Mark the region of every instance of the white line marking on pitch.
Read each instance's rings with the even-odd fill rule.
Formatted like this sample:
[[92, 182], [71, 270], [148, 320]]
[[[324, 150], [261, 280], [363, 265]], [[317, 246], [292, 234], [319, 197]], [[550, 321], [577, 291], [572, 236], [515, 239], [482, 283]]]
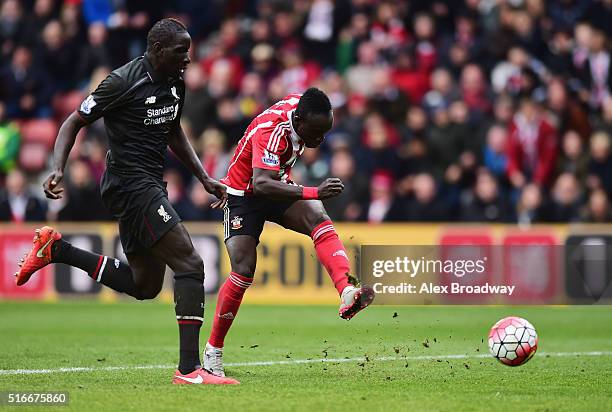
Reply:
[[[20, 375], [41, 374], [83, 372], [121, 371], [128, 370], [165, 369], [171, 369], [176, 367], [173, 365], [136, 365], [134, 366], [83, 367], [73, 367], [46, 369], [24, 369], [0, 370], [0, 376], [5, 375]], [[365, 357], [355, 357], [351, 358], [319, 358], [271, 361], [262, 361], [227, 363], [224, 366], [231, 367], [265, 366], [284, 365], [295, 365], [317, 363], [333, 363], [362, 362], [366, 361]], [[469, 359], [488, 358], [492, 356], [488, 354], [457, 354], [453, 355], [432, 355], [410, 356], [392, 356], [371, 358], [370, 361], [413, 361], [447, 359]], [[544, 352], [538, 353], [539, 357], [543, 357], [599, 356], [612, 356], [612, 351], [593, 351], [589, 352]]]

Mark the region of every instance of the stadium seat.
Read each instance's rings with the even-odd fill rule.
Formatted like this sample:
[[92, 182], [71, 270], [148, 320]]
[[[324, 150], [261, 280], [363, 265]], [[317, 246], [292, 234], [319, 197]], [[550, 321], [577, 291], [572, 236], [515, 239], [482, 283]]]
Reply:
[[43, 144], [48, 148], [51, 148], [54, 144], [58, 129], [58, 125], [54, 120], [48, 119], [32, 119], [34, 120], [29, 120], [23, 123], [21, 130], [22, 138], [24, 143], [31, 142], [31, 143], [35, 142]]
[[29, 173], [39, 173], [45, 169], [50, 153], [48, 148], [45, 144], [38, 142], [24, 142], [21, 146], [19, 154], [19, 166], [25, 171]]
[[58, 122], [62, 122], [74, 111], [78, 109], [84, 97], [81, 92], [77, 91], [72, 91], [55, 96], [53, 100], [53, 110], [56, 118]]

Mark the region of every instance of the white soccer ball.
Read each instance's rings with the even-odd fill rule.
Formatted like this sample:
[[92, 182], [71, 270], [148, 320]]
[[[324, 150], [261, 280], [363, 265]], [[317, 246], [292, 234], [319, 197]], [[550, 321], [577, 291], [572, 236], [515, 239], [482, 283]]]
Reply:
[[538, 338], [536, 331], [533, 325], [525, 319], [518, 317], [506, 317], [497, 322], [491, 329], [488, 338], [488, 342], [490, 353], [498, 360], [502, 363], [509, 366], [518, 366], [524, 364], [537, 352]]

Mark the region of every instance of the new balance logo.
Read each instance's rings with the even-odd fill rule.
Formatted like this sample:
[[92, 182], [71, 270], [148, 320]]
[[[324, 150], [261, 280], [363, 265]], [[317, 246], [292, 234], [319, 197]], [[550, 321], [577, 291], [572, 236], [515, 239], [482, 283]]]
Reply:
[[342, 256], [348, 260], [348, 257], [345, 251], [343, 250], [338, 250], [331, 255], [333, 256]]
[[159, 209], [157, 210], [158, 214], [162, 217], [164, 223], [168, 222], [172, 217], [172, 216], [167, 213], [164, 208], [163, 205], [160, 205]]
[[176, 98], [174, 99], [180, 100], [180, 98], [178, 94], [177, 93], [176, 87], [172, 86], [174, 87], [171, 87], [171, 94]]
[[156, 96], [152, 96], [148, 97], [145, 101], [145, 104], [154, 104], [156, 101]]
[[227, 312], [227, 313], [220, 315], [219, 314], [219, 318], [227, 319], [229, 320], [233, 320], [235, 317], [233, 313], [231, 312]]

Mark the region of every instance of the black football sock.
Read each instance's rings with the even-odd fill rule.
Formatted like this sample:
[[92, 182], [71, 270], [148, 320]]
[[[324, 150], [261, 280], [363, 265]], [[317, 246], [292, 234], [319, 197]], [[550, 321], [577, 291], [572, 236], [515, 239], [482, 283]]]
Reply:
[[180, 345], [180, 358], [178, 368], [182, 374], [187, 374], [192, 372], [201, 365], [199, 355], [199, 336], [204, 314], [204, 285], [203, 287], [204, 274], [197, 272], [189, 272], [185, 273], [175, 273], [174, 293], [175, 307], [175, 311], [179, 329]]
[[117, 259], [97, 254], [77, 248], [62, 239], [54, 243], [52, 253], [54, 263], [63, 263], [84, 270], [90, 277], [98, 282], [119, 292], [125, 293], [138, 299], [140, 299], [137, 288], [134, 283], [131, 268]]

